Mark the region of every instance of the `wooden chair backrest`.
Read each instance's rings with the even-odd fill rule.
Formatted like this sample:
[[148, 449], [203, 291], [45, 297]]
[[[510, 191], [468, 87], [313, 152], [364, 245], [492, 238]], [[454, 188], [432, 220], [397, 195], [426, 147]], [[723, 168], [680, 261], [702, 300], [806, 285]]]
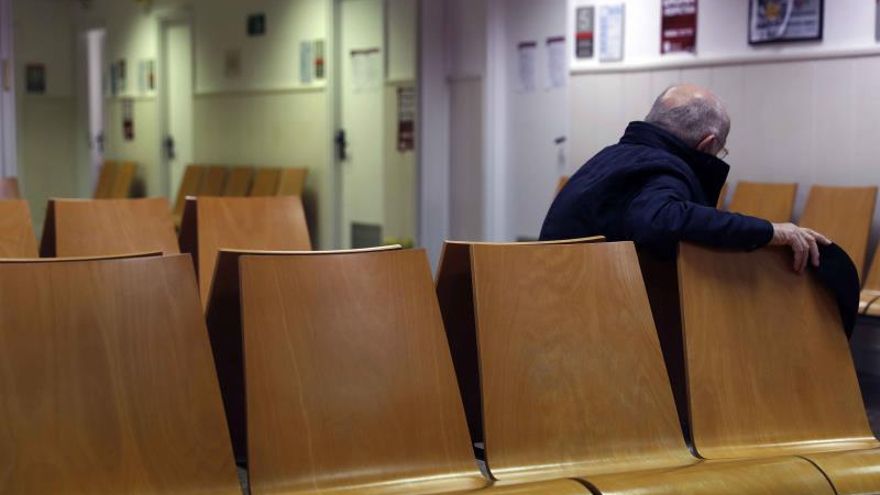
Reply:
[[835, 187], [818, 185], [812, 187], [799, 223], [802, 226], [811, 228], [824, 234], [846, 251], [854, 262], [860, 275], [864, 274], [864, 266], [869, 235], [874, 212], [877, 187]]
[[234, 167], [230, 169], [223, 191], [223, 196], [230, 197], [241, 197], [248, 196], [251, 186], [254, 171], [252, 167]]
[[737, 185], [728, 209], [733, 212], [762, 218], [775, 223], [791, 222], [797, 190], [797, 183], [765, 183], [740, 181]]
[[137, 164], [133, 162], [123, 162], [117, 166], [109, 198], [116, 199], [125, 199], [130, 197], [132, 188], [137, 170]]
[[254, 197], [271, 196], [275, 196], [278, 192], [281, 174], [281, 169], [275, 168], [258, 168], [255, 172], [249, 195]]
[[37, 258], [37, 242], [34, 234], [32, 222], [28, 205], [25, 200], [0, 200], [0, 258]]
[[880, 244], [878, 244], [874, 254], [873, 260], [870, 266], [868, 274], [863, 287], [867, 291], [871, 291], [880, 293]]
[[729, 184], [725, 183], [722, 187], [716, 204], [716, 208], [722, 208], [726, 199], [729, 188]]
[[562, 176], [558, 179], [556, 187], [556, 194], [558, 194], [565, 186], [571, 177], [567, 176]]
[[[333, 255], [243, 256], [240, 261], [244, 338], [250, 486], [257, 494], [277, 491], [327, 493], [349, 489], [354, 493], [436, 493], [482, 487], [487, 483], [476, 468], [433, 288], [428, 260], [424, 250], [398, 250]], [[380, 491], [380, 487], [397, 485], [398, 491]]]
[[112, 197], [115, 179], [119, 165], [116, 161], [106, 160], [102, 165], [100, 171], [94, 194], [94, 199], [104, 199]]
[[185, 206], [186, 197], [198, 195], [202, 179], [206, 172], [206, 167], [199, 165], [188, 165], [184, 172], [176, 198], [173, 211], [174, 217], [181, 217]]
[[6, 178], [0, 178], [0, 200], [21, 199], [21, 194], [17, 178], [13, 177], [8, 177]]
[[847, 341], [834, 298], [812, 274], [798, 275], [791, 270], [790, 252], [780, 248], [766, 248], [751, 253], [721, 251], [682, 243], [679, 256], [679, 279], [690, 414], [694, 443], [698, 452], [706, 458], [750, 457], [776, 451], [783, 453], [823, 450], [841, 442], [872, 446], [876, 444], [868, 424]]
[[280, 196], [302, 196], [304, 192], [308, 172], [308, 168], [283, 168], [281, 171], [277, 193]]
[[123, 493], [204, 493], [237, 495], [241, 493], [228, 439], [218, 388], [189, 256], [95, 260], [68, 260], [0, 262], [0, 305], [17, 310], [0, 312], [0, 389], [3, 405], [0, 409], [0, 461], [5, 467], [0, 482], [0, 492], [11, 494], [56, 493], [118, 494]]
[[311, 243], [302, 203], [299, 197], [222, 197], [201, 197], [187, 200], [180, 236], [181, 251], [191, 253], [195, 260], [203, 304], [207, 305], [218, 250], [225, 249], [298, 251], [311, 249]]
[[198, 192], [195, 196], [222, 196], [222, 195], [227, 177], [227, 171], [226, 167], [220, 166], [208, 166], [205, 171], [199, 186]]
[[693, 462], [684, 442], [634, 245], [627, 243], [471, 246], [472, 283], [483, 402], [483, 422], [486, 456], [490, 471], [495, 479], [516, 481], [523, 476], [564, 477], [579, 473], [637, 470], [683, 465]]
[[41, 255], [47, 257], [71, 257], [116, 255], [136, 252], [155, 251], [173, 255], [180, 252], [168, 203], [165, 198], [146, 198], [142, 199], [69, 200], [54, 199], [49, 201], [41, 246]]

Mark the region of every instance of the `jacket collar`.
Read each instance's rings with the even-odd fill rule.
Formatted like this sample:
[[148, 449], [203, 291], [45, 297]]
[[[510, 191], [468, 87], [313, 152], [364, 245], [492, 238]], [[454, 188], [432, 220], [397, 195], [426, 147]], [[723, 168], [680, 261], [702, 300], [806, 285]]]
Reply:
[[634, 121], [629, 124], [619, 143], [624, 144], [632, 144], [643, 145], [667, 151], [683, 160], [696, 176], [710, 205], [714, 206], [717, 202], [722, 188], [727, 179], [730, 167], [723, 161], [712, 155], [699, 151], [688, 146], [678, 138], [667, 131], [655, 125], [640, 121]]

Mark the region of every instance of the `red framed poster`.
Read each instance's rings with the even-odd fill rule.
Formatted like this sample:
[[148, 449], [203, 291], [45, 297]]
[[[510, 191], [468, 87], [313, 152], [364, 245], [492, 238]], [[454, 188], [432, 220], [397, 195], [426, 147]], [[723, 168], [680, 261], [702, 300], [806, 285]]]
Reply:
[[696, 52], [696, 46], [698, 0], [662, 0], [661, 41], [661, 54], [680, 52]]

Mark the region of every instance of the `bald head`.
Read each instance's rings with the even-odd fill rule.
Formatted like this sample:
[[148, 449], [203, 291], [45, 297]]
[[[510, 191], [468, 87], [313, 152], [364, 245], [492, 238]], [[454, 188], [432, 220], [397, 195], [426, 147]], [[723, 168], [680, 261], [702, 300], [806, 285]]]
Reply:
[[711, 154], [716, 154], [725, 146], [730, 127], [730, 120], [724, 105], [718, 97], [705, 88], [690, 84], [681, 84], [669, 87], [657, 98], [645, 121], [662, 128], [671, 133], [692, 147]]

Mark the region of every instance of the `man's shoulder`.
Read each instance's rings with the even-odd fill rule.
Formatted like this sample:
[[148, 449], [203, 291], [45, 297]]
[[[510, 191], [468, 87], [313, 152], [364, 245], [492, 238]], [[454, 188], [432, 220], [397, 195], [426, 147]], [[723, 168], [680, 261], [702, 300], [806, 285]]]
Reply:
[[588, 176], [597, 175], [608, 176], [658, 174], [668, 174], [678, 176], [683, 176], [690, 179], [693, 173], [686, 163], [679, 157], [667, 151], [648, 146], [628, 143], [617, 143], [603, 149], [584, 164], [571, 179], [575, 179], [579, 176]]

